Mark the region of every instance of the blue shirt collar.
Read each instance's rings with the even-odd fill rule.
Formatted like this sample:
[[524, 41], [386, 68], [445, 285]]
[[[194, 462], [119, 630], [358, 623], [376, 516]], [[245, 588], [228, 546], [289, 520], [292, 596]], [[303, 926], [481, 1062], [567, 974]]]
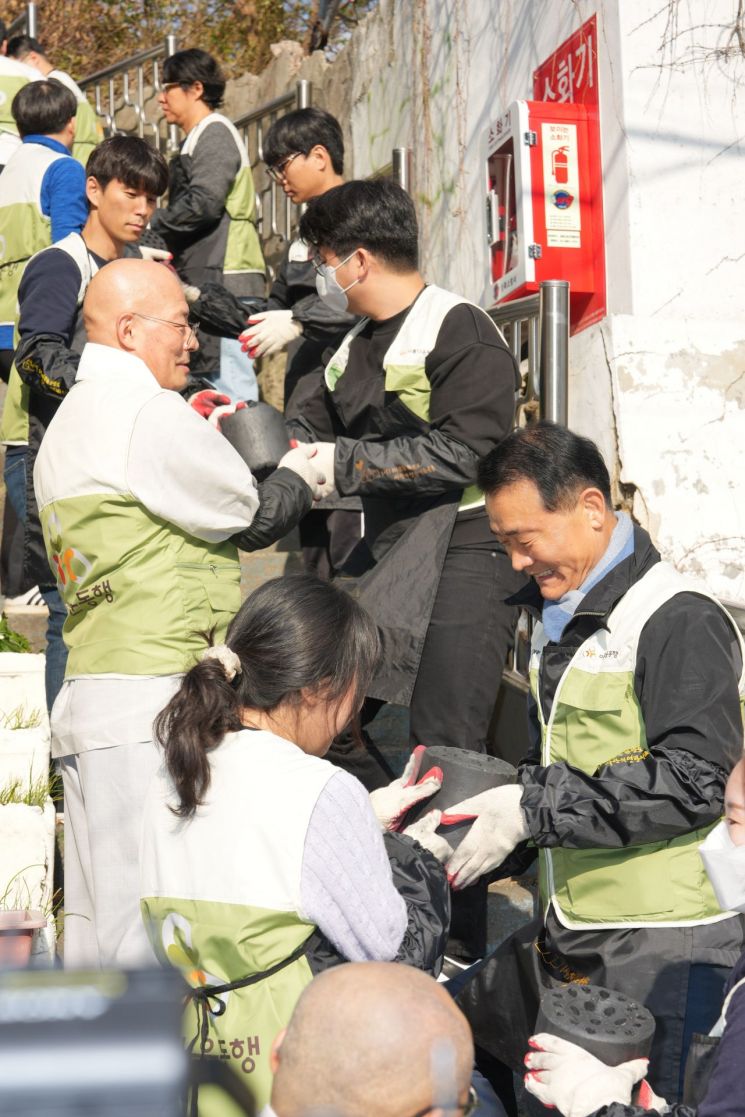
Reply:
[[70, 155], [70, 150], [60, 142], [48, 136], [32, 134], [24, 137], [22, 143], [31, 143], [38, 144], [46, 147], [52, 150], [66, 155]]

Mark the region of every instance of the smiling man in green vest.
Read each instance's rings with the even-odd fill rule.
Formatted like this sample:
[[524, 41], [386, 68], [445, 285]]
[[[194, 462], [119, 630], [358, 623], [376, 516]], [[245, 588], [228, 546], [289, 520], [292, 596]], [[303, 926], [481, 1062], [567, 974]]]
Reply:
[[456, 890], [491, 872], [503, 877], [526, 867], [538, 851], [542, 916], [499, 947], [465, 991], [461, 1002], [474, 1028], [478, 1046], [519, 1070], [536, 1017], [539, 992], [554, 982], [588, 982], [616, 989], [647, 1005], [658, 1021], [650, 1065], [654, 1088], [672, 1100], [681, 1094], [681, 1071], [692, 1032], [707, 1032], [718, 1016], [724, 980], [743, 948], [742, 916], [720, 910], [697, 849], [721, 816], [726, 776], [744, 748], [739, 696], [743, 685], [743, 643], [734, 622], [703, 586], [661, 560], [646, 531], [612, 508], [609, 473], [595, 444], [551, 423], [541, 422], [514, 432], [481, 462], [479, 474], [492, 530], [505, 546], [515, 568], [531, 576], [529, 587], [511, 599], [535, 617], [530, 667], [532, 751], [520, 768], [517, 785], [487, 791], [450, 809], [476, 820], [446, 867]]

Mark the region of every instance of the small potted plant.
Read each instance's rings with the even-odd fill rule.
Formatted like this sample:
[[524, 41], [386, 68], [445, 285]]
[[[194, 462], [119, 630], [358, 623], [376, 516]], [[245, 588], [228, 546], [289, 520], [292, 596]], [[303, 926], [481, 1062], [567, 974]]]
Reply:
[[[7, 941], [18, 938], [38, 955], [51, 962], [54, 956], [55, 930], [53, 911], [55, 828], [54, 798], [56, 780], [45, 775], [33, 781], [13, 780], [0, 787], [0, 890], [0, 914], [5, 916], [6, 928], [0, 920], [0, 935], [4, 930]], [[11, 955], [15, 949], [22, 950], [20, 942], [7, 949]]]
[[48, 926], [48, 921], [43, 912], [21, 908], [20, 909], [0, 910], [0, 969], [11, 969], [22, 968], [29, 965], [35, 933]]

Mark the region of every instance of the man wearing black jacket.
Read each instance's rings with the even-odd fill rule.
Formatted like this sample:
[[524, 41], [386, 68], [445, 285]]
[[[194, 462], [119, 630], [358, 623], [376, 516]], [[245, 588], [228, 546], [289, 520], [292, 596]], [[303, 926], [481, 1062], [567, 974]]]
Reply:
[[491, 790], [453, 807], [451, 812], [476, 817], [469, 834], [445, 864], [456, 889], [494, 872], [503, 877], [527, 866], [538, 848], [543, 916], [508, 939], [484, 964], [460, 997], [480, 1049], [518, 1070], [534, 1027], [540, 991], [556, 983], [591, 983], [613, 988], [647, 1005], [658, 1023], [649, 1068], [654, 1089], [672, 1101], [679, 1096], [686, 1050], [693, 1032], [707, 1032], [718, 1016], [724, 982], [743, 945], [743, 917], [720, 910], [697, 849], [721, 816], [726, 776], [744, 748], [739, 696], [743, 685], [742, 640], [733, 621], [701, 585], [662, 562], [647, 533], [611, 507], [609, 472], [593, 442], [543, 421], [515, 432], [482, 461], [479, 472], [492, 530], [510, 554], [514, 568], [531, 576], [531, 584], [511, 600], [537, 618], [532, 641], [530, 720], [534, 746], [520, 768], [517, 786]]
[[[324, 377], [290, 426], [300, 440], [322, 440], [318, 454], [326, 477], [333, 473], [338, 494], [362, 498], [365, 533], [348, 566], [361, 575], [359, 594], [383, 633], [384, 662], [368, 694], [367, 719], [386, 701], [410, 706], [410, 744], [455, 745], [483, 752], [516, 612], [502, 601], [523, 582], [489, 532], [482, 494], [475, 484], [478, 457], [497, 445], [512, 428], [516, 382], [515, 363], [494, 323], [483, 310], [457, 295], [425, 282], [418, 270], [418, 231], [412, 200], [397, 184], [383, 180], [341, 184], [311, 202], [300, 224], [300, 235], [315, 248], [319, 293], [331, 308], [363, 315], [327, 362]], [[454, 914], [454, 951], [476, 958], [485, 950], [485, 889], [478, 888], [476, 908], [467, 912], [462, 902]], [[367, 782], [387, 783], [386, 773], [352, 768]], [[355, 754], [341, 755], [335, 745], [329, 757], [353, 767]]]

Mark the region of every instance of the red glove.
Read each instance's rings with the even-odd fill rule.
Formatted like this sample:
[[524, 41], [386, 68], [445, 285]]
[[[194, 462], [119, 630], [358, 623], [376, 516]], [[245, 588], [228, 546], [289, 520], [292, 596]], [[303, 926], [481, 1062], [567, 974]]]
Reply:
[[226, 395], [218, 392], [214, 390], [204, 389], [191, 396], [188, 401], [190, 406], [204, 418], [208, 419], [217, 406], [231, 405], [231, 399]]

